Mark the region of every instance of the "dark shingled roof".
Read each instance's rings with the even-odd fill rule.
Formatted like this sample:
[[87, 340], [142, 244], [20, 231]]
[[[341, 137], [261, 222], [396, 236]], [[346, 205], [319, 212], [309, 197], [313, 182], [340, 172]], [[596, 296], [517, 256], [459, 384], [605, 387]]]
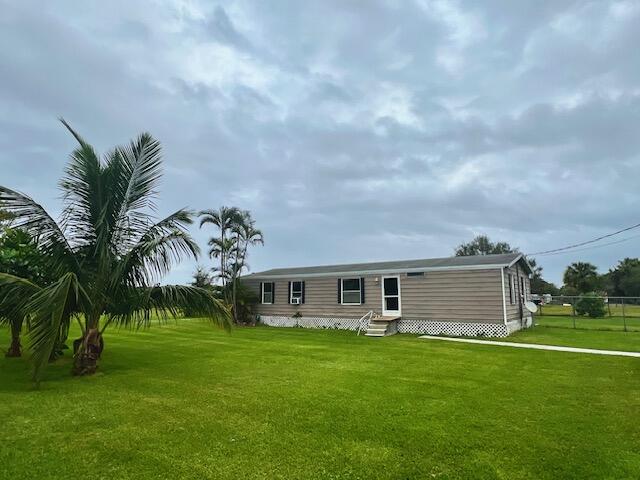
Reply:
[[413, 271], [420, 270], [446, 270], [453, 269], [458, 270], [483, 268], [483, 266], [492, 267], [505, 267], [513, 264], [522, 257], [522, 253], [512, 253], [508, 254], [467, 256], [427, 259], [393, 261], [334, 265], [288, 268], [278, 268], [255, 273], [247, 277], [270, 277], [321, 276], [334, 274], [357, 273], [402, 272], [409, 270]]

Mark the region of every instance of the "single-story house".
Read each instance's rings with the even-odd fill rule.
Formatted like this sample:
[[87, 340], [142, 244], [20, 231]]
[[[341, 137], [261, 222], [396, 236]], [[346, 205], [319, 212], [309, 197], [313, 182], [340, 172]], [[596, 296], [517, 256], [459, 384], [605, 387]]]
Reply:
[[505, 336], [531, 324], [531, 315], [524, 304], [530, 294], [530, 277], [532, 270], [522, 253], [381, 262], [293, 268], [277, 268], [244, 276], [242, 280], [259, 298], [255, 311], [261, 322], [273, 326], [294, 326], [322, 328], [358, 329], [364, 322], [369, 328], [368, 334], [375, 336], [389, 335], [395, 332], [471, 336]]

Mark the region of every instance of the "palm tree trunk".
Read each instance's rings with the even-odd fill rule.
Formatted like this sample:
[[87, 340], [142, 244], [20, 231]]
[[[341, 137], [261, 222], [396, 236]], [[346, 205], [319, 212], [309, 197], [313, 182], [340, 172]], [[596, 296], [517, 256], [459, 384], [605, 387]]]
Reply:
[[104, 342], [102, 334], [99, 329], [99, 321], [100, 315], [93, 315], [91, 320], [87, 322], [87, 327], [82, 337], [74, 341], [74, 362], [72, 370], [72, 374], [78, 376], [95, 374], [97, 367], [97, 362], [104, 348]]
[[232, 288], [232, 312], [235, 325], [239, 323], [237, 312], [236, 288], [236, 282], [237, 284], [236, 276], [236, 272], [234, 269], [234, 275], [232, 281], [233, 281]]
[[221, 226], [221, 243], [220, 256], [221, 264], [220, 268], [221, 282], [223, 289], [225, 286], [225, 241], [224, 243], [225, 237], [225, 230], [223, 226]]
[[245, 242], [242, 251], [241, 255], [239, 256], [236, 268], [234, 270], [232, 298], [233, 298], [232, 303], [234, 323], [239, 324], [239, 319], [237, 313], [237, 277], [239, 270], [238, 266], [244, 265], [244, 261], [245, 259], [248, 246], [248, 242]]
[[12, 321], [10, 326], [11, 334], [11, 343], [9, 348], [5, 355], [7, 357], [14, 358], [21, 357], [21, 347], [20, 336], [23, 322], [21, 317]]

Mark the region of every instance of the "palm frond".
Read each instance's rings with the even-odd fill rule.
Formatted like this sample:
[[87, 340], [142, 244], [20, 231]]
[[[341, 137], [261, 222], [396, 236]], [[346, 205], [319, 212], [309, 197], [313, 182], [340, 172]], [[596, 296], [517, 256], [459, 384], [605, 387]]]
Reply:
[[118, 269], [112, 277], [115, 286], [119, 281], [126, 280], [125, 284], [131, 287], [149, 286], [156, 282], [169, 271], [174, 264], [187, 257], [196, 258], [199, 254], [199, 247], [186, 230], [187, 226], [192, 223], [192, 212], [182, 209], [148, 228], [137, 243], [126, 255], [119, 264]]
[[155, 207], [153, 200], [156, 193], [155, 189], [162, 175], [161, 166], [162, 159], [160, 142], [152, 137], [149, 133], [142, 133], [135, 142], [131, 142], [130, 146], [126, 148], [122, 147], [117, 150], [124, 162], [125, 168], [126, 188], [119, 218], [124, 218], [127, 212], [143, 208]]
[[4, 209], [14, 216], [12, 227], [23, 230], [36, 239], [39, 246], [49, 256], [54, 268], [64, 267], [73, 271], [78, 271], [78, 264], [74, 254], [74, 250], [65, 236], [62, 229], [43, 207], [30, 197], [26, 195], [8, 188], [0, 186], [0, 200]]
[[[95, 244], [105, 202], [109, 197], [110, 193], [102, 180], [102, 166], [98, 156], [92, 146], [84, 142], [78, 135], [80, 146], [73, 151], [65, 171], [65, 175], [59, 184], [63, 194], [63, 199], [66, 205], [62, 214], [62, 224], [75, 245], [84, 246]], [[71, 128], [65, 123], [66, 128]], [[74, 131], [70, 130], [76, 136]]]
[[85, 140], [77, 133], [63, 117], [59, 117], [59, 120], [74, 137], [78, 142], [81, 145], [85, 145], [87, 144]]
[[199, 212], [199, 216], [201, 217], [200, 223], [200, 227], [206, 224], [213, 224], [217, 226], [222, 230], [230, 229], [234, 223], [238, 221], [241, 217], [241, 212], [238, 208], [222, 206], [217, 210], [210, 209]]
[[0, 273], [0, 321], [3, 317], [6, 320], [15, 317], [24, 317], [27, 313], [26, 306], [28, 299], [42, 288], [27, 279], [4, 273]]
[[161, 321], [171, 317], [177, 318], [187, 311], [193, 316], [207, 318], [217, 325], [226, 329], [230, 328], [231, 322], [230, 311], [222, 301], [217, 298], [211, 290], [192, 286], [176, 285], [167, 285], [148, 288], [130, 288], [121, 290], [119, 299], [110, 306], [108, 312], [108, 322], [118, 325], [138, 328], [148, 326], [154, 316]]
[[48, 361], [57, 339], [63, 321], [68, 321], [71, 313], [79, 302], [81, 293], [76, 276], [72, 273], [67, 273], [50, 286], [43, 288], [30, 297], [26, 308], [31, 314], [31, 326], [29, 347], [32, 353], [31, 358], [33, 366], [32, 376], [34, 381], [38, 382], [42, 372]]

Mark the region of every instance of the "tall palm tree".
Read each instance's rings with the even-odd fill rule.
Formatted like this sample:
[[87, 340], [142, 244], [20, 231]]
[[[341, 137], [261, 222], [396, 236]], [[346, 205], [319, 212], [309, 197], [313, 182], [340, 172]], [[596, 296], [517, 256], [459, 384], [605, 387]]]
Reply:
[[232, 230], [235, 235], [236, 247], [237, 251], [236, 256], [236, 260], [232, 267], [232, 307], [235, 323], [239, 322], [237, 314], [238, 309], [237, 300], [237, 280], [241, 273], [243, 268], [248, 267], [246, 260], [249, 246], [258, 245], [264, 245], [264, 238], [262, 232], [255, 227], [255, 223], [249, 211], [246, 210], [241, 212], [237, 222], [232, 226]]
[[[213, 247], [216, 240], [218, 240], [216, 255], [220, 260], [220, 275], [224, 284], [227, 273], [227, 269], [229, 258], [231, 254], [230, 250], [232, 243], [227, 241], [233, 226], [240, 218], [240, 211], [235, 207], [229, 207], [223, 206], [216, 210], [210, 209], [199, 212], [200, 220], [200, 228], [207, 224], [212, 224], [218, 227], [220, 231], [220, 237], [216, 239], [212, 238], [208, 244]], [[212, 249], [210, 256], [214, 257]]]
[[143, 133], [128, 146], [116, 147], [100, 159], [94, 149], [63, 120], [60, 120], [80, 144], [72, 153], [60, 186], [65, 206], [59, 224], [44, 209], [28, 195], [0, 186], [0, 201], [5, 209], [15, 216], [14, 224], [35, 236], [51, 261], [49, 267], [57, 280], [46, 286], [9, 274], [0, 274], [0, 288], [4, 293], [0, 305], [8, 298], [20, 298], [19, 307], [31, 320], [30, 345], [34, 379], [38, 382], [62, 328], [75, 318], [81, 327], [82, 337], [74, 343], [75, 351], [73, 373], [79, 375], [94, 373], [103, 347], [103, 333], [109, 325], [147, 326], [155, 312], [161, 318], [178, 315], [185, 308], [209, 318], [219, 325], [228, 326], [230, 318], [228, 310], [210, 291], [192, 286], [160, 286], [158, 282], [178, 262], [187, 257], [197, 257], [199, 248], [185, 229], [192, 221], [192, 212], [182, 209], [158, 221], [152, 215], [156, 191], [161, 175], [161, 145], [149, 133]]
[[580, 293], [585, 293], [597, 289], [598, 279], [597, 267], [591, 263], [585, 262], [575, 262], [568, 266], [563, 275], [563, 280], [566, 285], [575, 289]]

